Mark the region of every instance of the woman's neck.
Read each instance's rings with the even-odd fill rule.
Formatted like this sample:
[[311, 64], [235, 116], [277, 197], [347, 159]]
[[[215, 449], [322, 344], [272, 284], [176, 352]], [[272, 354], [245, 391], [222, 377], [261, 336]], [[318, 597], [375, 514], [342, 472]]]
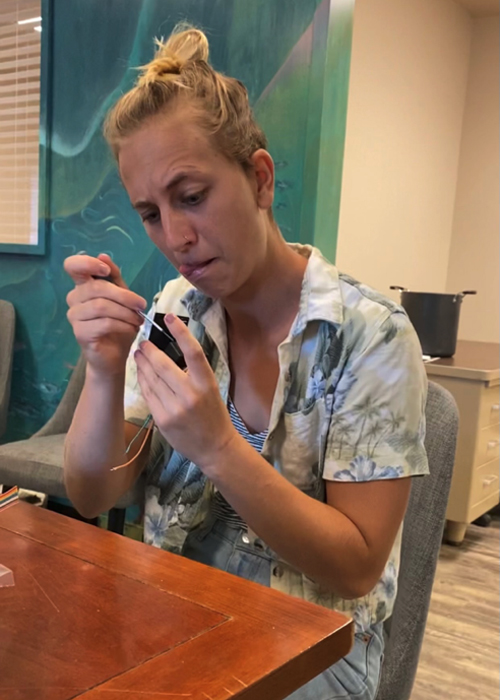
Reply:
[[253, 341], [268, 339], [277, 335], [282, 339], [286, 336], [298, 310], [303, 279], [307, 263], [307, 259], [289, 247], [278, 231], [269, 237], [268, 249], [264, 262], [238, 293], [227, 299], [222, 300], [227, 315], [228, 333]]

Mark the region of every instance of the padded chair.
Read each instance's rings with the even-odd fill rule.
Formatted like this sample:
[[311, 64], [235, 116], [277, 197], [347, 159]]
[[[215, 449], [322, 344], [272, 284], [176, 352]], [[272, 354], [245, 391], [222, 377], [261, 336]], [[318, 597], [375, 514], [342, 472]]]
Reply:
[[386, 642], [385, 657], [377, 700], [410, 700], [418, 664], [426, 623], [434, 578], [444, 529], [447, 504], [454, 462], [458, 427], [458, 410], [454, 399], [450, 393], [436, 383], [430, 382], [426, 410], [427, 430], [425, 443], [429, 462], [430, 476], [413, 479], [409, 504], [404, 524], [398, 592], [392, 617], [386, 623]]
[[4, 433], [6, 428], [8, 407], [10, 395], [15, 327], [15, 311], [13, 305], [9, 302], [4, 300], [0, 300], [0, 438]]
[[[36, 433], [31, 438], [0, 446], [0, 484], [16, 485], [23, 488], [44, 493], [50, 496], [67, 498], [63, 477], [63, 467], [64, 441], [72, 419], [83, 386], [85, 374], [85, 361], [81, 356], [68, 383], [66, 390], [52, 418]], [[128, 506], [141, 503], [144, 496], [143, 482], [140, 478], [133, 488], [126, 493], [108, 513], [108, 529], [122, 534], [125, 521], [125, 510]]]

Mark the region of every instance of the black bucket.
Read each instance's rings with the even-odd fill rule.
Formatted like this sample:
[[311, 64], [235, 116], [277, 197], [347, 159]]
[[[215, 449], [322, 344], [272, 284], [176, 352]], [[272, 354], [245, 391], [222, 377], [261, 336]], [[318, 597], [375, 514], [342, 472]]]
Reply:
[[450, 357], [454, 355], [456, 348], [461, 303], [465, 295], [477, 294], [469, 290], [456, 294], [413, 292], [398, 286], [390, 286], [394, 290], [399, 290], [401, 295], [401, 304], [406, 311], [418, 335], [424, 355], [443, 357]]

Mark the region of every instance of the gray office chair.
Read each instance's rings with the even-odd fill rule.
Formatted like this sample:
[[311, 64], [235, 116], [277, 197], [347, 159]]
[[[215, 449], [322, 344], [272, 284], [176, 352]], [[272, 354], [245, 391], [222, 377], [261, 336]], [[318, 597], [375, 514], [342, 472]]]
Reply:
[[13, 356], [15, 325], [15, 311], [13, 305], [9, 302], [4, 300], [0, 300], [0, 438], [6, 429], [8, 407], [10, 396]]
[[[63, 458], [65, 437], [70, 425], [83, 386], [85, 374], [85, 362], [81, 356], [73, 372], [61, 401], [51, 419], [36, 433], [31, 438], [0, 446], [0, 484], [14, 485], [53, 496], [67, 498], [63, 477]], [[125, 521], [125, 510], [128, 506], [141, 503], [144, 496], [143, 482], [140, 478], [131, 490], [127, 492], [108, 513], [108, 529], [122, 534]]]
[[385, 657], [377, 700], [410, 700], [418, 664], [426, 624], [436, 567], [444, 529], [447, 504], [454, 462], [458, 427], [458, 410], [454, 399], [448, 391], [435, 383], [430, 382], [426, 409], [427, 431], [425, 443], [429, 462], [430, 476], [414, 479], [403, 531], [400, 571], [398, 583], [399, 588], [393, 614], [386, 624], [387, 635]]

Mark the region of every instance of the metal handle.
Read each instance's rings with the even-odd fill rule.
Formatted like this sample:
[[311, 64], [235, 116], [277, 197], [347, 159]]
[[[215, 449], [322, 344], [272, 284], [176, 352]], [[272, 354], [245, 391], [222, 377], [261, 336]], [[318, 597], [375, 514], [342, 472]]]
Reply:
[[457, 301], [461, 302], [465, 295], [476, 295], [478, 291], [472, 290], [465, 290], [455, 295], [453, 300], [455, 304]]
[[498, 480], [498, 476], [492, 475], [485, 478], [482, 483], [483, 488], [487, 488], [488, 487], [493, 483]]
[[392, 290], [396, 290], [402, 292], [406, 292], [410, 290], [401, 286], [394, 285], [389, 287]]
[[500, 404], [494, 404], [491, 406], [491, 410], [493, 413], [493, 411], [497, 412], [500, 411]]
[[489, 450], [499, 446], [500, 444], [500, 440], [492, 440], [487, 443], [487, 449]]
[[461, 301], [465, 295], [476, 295], [477, 293], [477, 291], [473, 290], [465, 290], [455, 295], [455, 302], [458, 298]]

